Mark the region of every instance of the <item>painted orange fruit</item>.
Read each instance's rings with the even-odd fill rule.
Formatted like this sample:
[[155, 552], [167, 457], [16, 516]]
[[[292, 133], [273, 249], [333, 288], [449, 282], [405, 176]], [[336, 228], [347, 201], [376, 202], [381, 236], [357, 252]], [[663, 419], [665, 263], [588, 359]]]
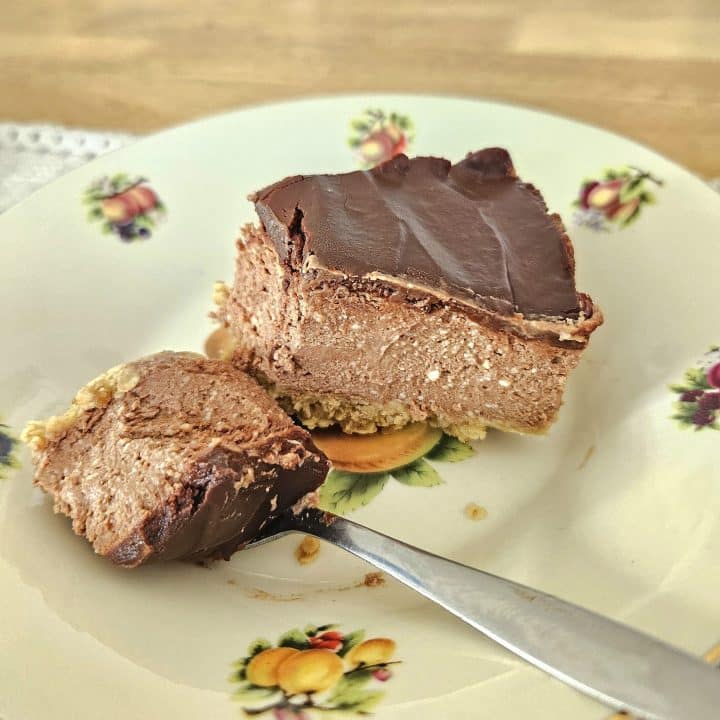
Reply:
[[423, 423], [414, 423], [397, 430], [384, 430], [370, 435], [355, 435], [345, 434], [335, 429], [316, 431], [312, 432], [313, 439], [318, 448], [326, 454], [336, 469], [356, 473], [373, 473], [392, 470], [406, 465], [426, 455], [442, 439], [442, 431]]
[[392, 640], [388, 638], [372, 638], [361, 643], [352, 648], [347, 655], [348, 662], [353, 666], [364, 665], [368, 666], [388, 662], [394, 654], [396, 647], [396, 643]]
[[327, 689], [334, 685], [342, 677], [344, 670], [342, 660], [332, 651], [325, 649], [312, 649], [299, 652], [289, 657], [280, 664], [277, 670], [277, 678], [279, 686], [289, 695], [304, 693], [319, 692]]
[[281, 664], [289, 658], [300, 653], [297, 649], [288, 647], [280, 647], [266, 649], [255, 655], [247, 666], [246, 675], [249, 682], [260, 687], [272, 687], [278, 685], [278, 670]]

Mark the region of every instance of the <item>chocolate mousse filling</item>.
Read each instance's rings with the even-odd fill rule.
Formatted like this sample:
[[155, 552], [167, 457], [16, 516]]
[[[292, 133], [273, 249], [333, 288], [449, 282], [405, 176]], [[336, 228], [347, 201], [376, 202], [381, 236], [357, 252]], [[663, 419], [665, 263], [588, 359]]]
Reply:
[[225, 361], [209, 360], [191, 353], [161, 353], [112, 369], [81, 390], [65, 414], [29, 424], [22, 437], [34, 448], [35, 483], [54, 498], [55, 510], [71, 517], [75, 532], [86, 537], [97, 553], [129, 568], [153, 560], [194, 559], [228, 556], [254, 538], [269, 521], [303, 499], [308, 502], [327, 474], [328, 462], [312, 442], [307, 432], [293, 423], [255, 381]]
[[539, 190], [518, 178], [507, 151], [492, 148], [475, 152], [455, 164], [441, 158], [399, 156], [371, 170], [341, 174], [289, 177], [252, 195], [261, 226], [246, 226], [239, 241], [234, 285], [220, 293], [216, 317], [233, 333], [235, 362], [249, 369], [274, 393], [284, 407], [311, 428], [340, 424], [346, 432], [368, 432], [425, 420], [463, 439], [482, 437], [487, 427], [530, 433], [545, 432], [557, 416], [567, 375], [576, 365], [591, 333], [602, 323], [602, 315], [588, 296], [575, 290], [573, 249], [559, 216], [549, 213]]

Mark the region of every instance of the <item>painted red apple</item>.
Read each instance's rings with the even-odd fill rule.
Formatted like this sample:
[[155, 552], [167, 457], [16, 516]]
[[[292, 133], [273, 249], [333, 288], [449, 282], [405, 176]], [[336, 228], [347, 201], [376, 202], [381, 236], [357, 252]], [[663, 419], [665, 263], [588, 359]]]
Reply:
[[708, 382], [711, 386], [716, 388], [720, 388], [720, 361], [708, 369], [707, 378]]
[[322, 639], [322, 637], [313, 637], [309, 639], [310, 647], [314, 649], [324, 649], [336, 652], [340, 650], [343, 644], [341, 640], [331, 639]]
[[620, 191], [624, 183], [624, 180], [619, 179], [596, 184], [588, 193], [587, 198], [587, 203], [589, 207], [605, 211], [611, 211], [620, 204], [619, 197]]
[[389, 136], [393, 143], [391, 153], [391, 157], [403, 152], [407, 149], [407, 139], [402, 130], [392, 123], [385, 127], [385, 133]]
[[636, 211], [640, 204], [640, 198], [635, 198], [623, 204], [619, 204], [615, 207], [606, 211], [607, 217], [615, 221], [622, 223], [628, 220]]
[[153, 190], [146, 186], [138, 185], [126, 191], [124, 194], [128, 195], [134, 199], [138, 204], [140, 208], [140, 212], [144, 213], [149, 211], [156, 207], [158, 200], [157, 196]]
[[127, 223], [141, 212], [140, 206], [135, 198], [124, 192], [104, 199], [102, 202], [102, 212], [104, 216], [110, 223], [120, 225]]
[[407, 147], [407, 141], [406, 137], [402, 131], [392, 124], [372, 133], [364, 139], [359, 148], [360, 153], [365, 161], [376, 164], [387, 160], [404, 151]]
[[369, 163], [378, 163], [390, 158], [392, 153], [393, 141], [384, 131], [377, 131], [365, 138], [360, 146], [360, 152], [363, 158]]

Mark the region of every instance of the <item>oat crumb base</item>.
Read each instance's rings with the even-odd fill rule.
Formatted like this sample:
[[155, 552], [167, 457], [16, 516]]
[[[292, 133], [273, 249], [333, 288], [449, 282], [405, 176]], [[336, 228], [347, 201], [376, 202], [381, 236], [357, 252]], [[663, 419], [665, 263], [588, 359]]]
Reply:
[[61, 415], [51, 417], [43, 421], [32, 421], [27, 424], [21, 435], [21, 440], [37, 451], [41, 451], [52, 441], [58, 439], [78, 422], [85, 412], [107, 407], [113, 399], [131, 390], [139, 381], [139, 376], [131, 366], [122, 364], [112, 368], [90, 382], [77, 393], [69, 409]]
[[306, 536], [298, 545], [295, 551], [295, 557], [299, 564], [304, 565], [308, 564], [316, 560], [320, 550], [320, 541], [311, 536]]
[[365, 575], [362, 584], [367, 587], [379, 587], [384, 585], [386, 581], [383, 573], [379, 572], [370, 572]]

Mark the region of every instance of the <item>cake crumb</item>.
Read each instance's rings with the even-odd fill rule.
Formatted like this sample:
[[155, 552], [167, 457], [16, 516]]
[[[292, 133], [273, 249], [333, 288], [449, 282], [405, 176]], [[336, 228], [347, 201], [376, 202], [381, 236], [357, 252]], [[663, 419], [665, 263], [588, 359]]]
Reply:
[[384, 585], [386, 581], [383, 573], [379, 572], [370, 572], [365, 575], [362, 584], [368, 587], [378, 587]]
[[225, 306], [230, 295], [230, 287], [224, 282], [218, 281], [213, 284], [213, 293], [212, 298], [215, 305], [219, 307], [223, 307]]
[[97, 409], [105, 409], [113, 399], [133, 389], [141, 378], [132, 366], [122, 364], [111, 368], [91, 381], [78, 391], [69, 409], [61, 415], [53, 416], [41, 421], [29, 421], [21, 435], [21, 440], [36, 451], [43, 451], [49, 443], [60, 438], [79, 422], [84, 413]]
[[206, 356], [211, 359], [227, 360], [231, 359], [237, 346], [237, 344], [228, 328], [224, 327], [220, 327], [213, 331], [206, 340], [204, 348]]
[[320, 541], [311, 536], [306, 536], [297, 547], [295, 551], [295, 556], [298, 562], [302, 565], [308, 564], [316, 560], [320, 550]]
[[440, 373], [438, 369], [433, 369], [427, 372], [427, 379], [432, 382], [436, 381], [440, 378]]
[[474, 521], [478, 521], [483, 519], [487, 517], [488, 513], [487, 509], [477, 504], [478, 503], [471, 502], [466, 505], [464, 512], [467, 518]]
[[277, 602], [291, 602], [299, 600], [303, 597], [301, 594], [296, 594], [282, 595], [274, 594], [259, 588], [254, 588], [247, 593], [252, 599], [259, 600], [265, 600]]

